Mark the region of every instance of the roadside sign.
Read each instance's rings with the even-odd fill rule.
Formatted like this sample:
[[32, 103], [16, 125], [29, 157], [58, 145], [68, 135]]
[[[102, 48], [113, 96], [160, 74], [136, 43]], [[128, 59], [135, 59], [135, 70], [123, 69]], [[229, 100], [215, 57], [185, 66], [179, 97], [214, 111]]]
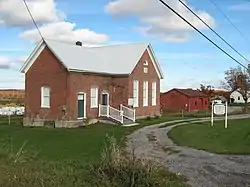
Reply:
[[221, 104], [214, 104], [213, 108], [214, 107], [213, 111], [214, 109], [214, 114], [217, 115], [224, 115], [226, 112], [226, 108], [225, 104], [219, 103]]
[[214, 122], [214, 115], [221, 116], [225, 115], [225, 128], [227, 128], [228, 114], [227, 108], [228, 106], [227, 102], [223, 103], [218, 103], [214, 101], [212, 103], [212, 107], [211, 122], [211, 126], [213, 126]]

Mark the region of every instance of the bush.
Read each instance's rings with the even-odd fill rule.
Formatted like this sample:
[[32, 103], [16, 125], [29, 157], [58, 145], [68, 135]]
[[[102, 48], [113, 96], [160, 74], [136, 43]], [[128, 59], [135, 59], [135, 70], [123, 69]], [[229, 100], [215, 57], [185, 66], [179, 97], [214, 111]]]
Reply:
[[91, 166], [89, 176], [89, 182], [92, 186], [99, 187], [166, 187], [175, 185], [179, 182], [178, 186], [182, 186], [183, 178], [181, 177], [166, 171], [160, 166], [157, 164], [149, 161], [136, 159], [134, 154], [127, 154], [118, 147], [114, 138], [108, 138], [108, 143], [103, 150], [102, 155], [101, 162], [97, 164]]

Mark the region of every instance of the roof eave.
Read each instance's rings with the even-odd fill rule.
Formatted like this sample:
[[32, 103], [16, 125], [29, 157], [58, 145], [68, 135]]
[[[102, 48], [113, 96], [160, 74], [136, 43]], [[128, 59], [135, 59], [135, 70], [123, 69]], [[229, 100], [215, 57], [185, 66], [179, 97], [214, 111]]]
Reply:
[[129, 74], [130, 73], [124, 74], [117, 74], [113, 73], [101, 72], [97, 72], [84, 70], [78, 69], [68, 68], [68, 71], [71, 72], [86, 73], [90, 73], [103, 75], [118, 76], [128, 76]]
[[153, 57], [155, 61], [160, 74], [160, 79], [164, 79], [164, 76], [161, 68], [159, 63], [158, 59], [157, 59], [152, 46], [149, 42], [148, 44], [148, 47], [151, 51], [153, 55]]
[[37, 52], [42, 45], [43, 45], [44, 41], [43, 39], [41, 40], [40, 41], [32, 52], [25, 61], [24, 63], [19, 70], [21, 73], [26, 73], [26, 71], [25, 71], [27, 66], [28, 66], [30, 62], [33, 57]]

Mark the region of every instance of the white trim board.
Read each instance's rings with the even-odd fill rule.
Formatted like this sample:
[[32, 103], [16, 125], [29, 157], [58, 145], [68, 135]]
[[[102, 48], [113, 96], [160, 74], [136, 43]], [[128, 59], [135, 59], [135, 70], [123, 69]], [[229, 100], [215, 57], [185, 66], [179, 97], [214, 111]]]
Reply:
[[20, 72], [25, 73], [27, 72], [30, 67], [31, 67], [34, 62], [44, 49], [46, 46], [46, 45], [43, 41], [42, 39], [39, 43], [29, 56], [23, 65], [20, 69]]
[[[86, 99], [86, 95], [88, 95], [84, 92], [78, 92], [77, 95], [77, 104], [76, 102], [77, 108], [77, 118], [78, 120], [83, 119], [87, 117], [86, 114], [86, 107], [87, 109], [86, 105], [87, 107], [86, 102], [87, 102]], [[78, 117], [78, 95], [83, 95], [84, 99], [84, 116], [82, 117]]]
[[153, 65], [157, 73], [159, 78], [162, 79], [164, 78], [163, 73], [160, 67], [160, 65], [155, 55], [152, 47], [150, 43], [147, 49], [147, 51], [153, 63]]

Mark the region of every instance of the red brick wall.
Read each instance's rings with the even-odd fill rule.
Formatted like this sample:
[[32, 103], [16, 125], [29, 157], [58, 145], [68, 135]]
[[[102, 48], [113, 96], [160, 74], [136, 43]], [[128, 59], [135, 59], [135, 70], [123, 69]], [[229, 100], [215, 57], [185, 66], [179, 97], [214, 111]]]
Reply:
[[[58, 61], [48, 48], [45, 48], [41, 53], [37, 59], [28, 71], [25, 76], [25, 99], [26, 117], [34, 117], [40, 113], [42, 117], [47, 116], [46, 119], [54, 119], [62, 115], [62, 109], [61, 111], [62, 106], [66, 104], [66, 86], [67, 72], [64, 68]], [[49, 86], [51, 91], [50, 100], [50, 109], [41, 109], [41, 86]]]
[[100, 105], [101, 101], [101, 93], [106, 90], [109, 94], [109, 104], [114, 107], [118, 109], [119, 109], [120, 104], [124, 103], [127, 99], [127, 89], [128, 77], [119, 77], [113, 78], [109, 76], [88, 74], [76, 73], [71, 72], [69, 76], [69, 92], [68, 111], [72, 118], [76, 119], [77, 117], [77, 96], [78, 92], [82, 92], [86, 93], [86, 113], [87, 117], [94, 118], [98, 117], [98, 108], [91, 108], [90, 105], [91, 96], [90, 94], [90, 90], [92, 86], [96, 86], [99, 88], [98, 91], [98, 102]]
[[[98, 86], [99, 96], [98, 94], [99, 104], [101, 101], [101, 92], [106, 90], [109, 94], [110, 105], [116, 108], [119, 108], [120, 104], [127, 106], [129, 97], [133, 98], [133, 80], [135, 79], [139, 80], [139, 106], [136, 110], [136, 117], [152, 115], [160, 115], [160, 81], [147, 51], [146, 50], [130, 76], [120, 77], [114, 77], [102, 75], [98, 75], [78, 73], [68, 73], [65, 69], [48, 48], [45, 48], [25, 75], [25, 94], [26, 116], [29, 117], [33, 117], [40, 113], [46, 114], [48, 119], [54, 119], [59, 118], [63, 115], [62, 106], [66, 105], [68, 116], [72, 119], [77, 119], [77, 96], [78, 92], [82, 92], [86, 93], [86, 113], [87, 117], [92, 117], [94, 118], [98, 116], [98, 108], [90, 108], [90, 90], [91, 86]], [[51, 90], [50, 105], [50, 109], [41, 109], [41, 87], [43, 86], [49, 86]], [[148, 80], [148, 86], [149, 90], [148, 94], [149, 102], [147, 107], [143, 107], [143, 81]], [[157, 86], [157, 105], [152, 107], [152, 82], [156, 80]], [[146, 59], [148, 62], [148, 72], [146, 75], [143, 71], [143, 63]]]
[[[128, 91], [129, 98], [133, 98], [133, 82], [135, 79], [139, 81], [139, 107], [136, 107], [136, 117], [148, 116], [155, 115], [159, 115], [160, 113], [160, 80], [155, 69], [148, 53], [147, 50], [146, 50], [131, 74], [129, 78], [129, 93]], [[143, 81], [148, 81], [148, 87], [149, 91], [148, 92], [148, 98], [149, 98], [148, 102], [148, 106], [143, 107]], [[152, 106], [152, 81], [156, 81], [157, 86], [156, 101], [156, 106]], [[143, 67], [148, 67], [148, 73], [144, 73]], [[144, 66], [143, 64], [146, 59], [148, 62], [148, 66]]]

